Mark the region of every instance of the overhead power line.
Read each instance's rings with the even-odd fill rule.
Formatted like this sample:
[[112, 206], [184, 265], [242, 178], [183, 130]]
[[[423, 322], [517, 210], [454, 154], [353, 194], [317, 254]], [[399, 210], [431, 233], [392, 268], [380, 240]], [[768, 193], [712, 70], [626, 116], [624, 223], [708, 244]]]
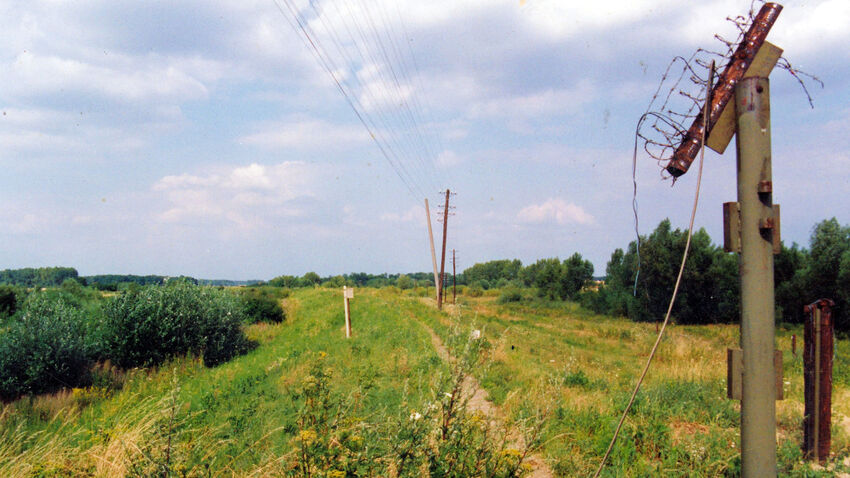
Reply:
[[428, 196], [424, 192], [438, 190], [445, 187], [436, 164], [437, 151], [441, 149], [438, 136], [429, 126], [434, 126], [433, 116], [429, 109], [430, 121], [425, 121], [427, 98], [421, 98], [423, 81], [399, 8], [395, 7], [395, 19], [383, 1], [353, 0], [273, 0], [278, 9], [332, 81], [393, 170], [411, 194], [418, 199]]

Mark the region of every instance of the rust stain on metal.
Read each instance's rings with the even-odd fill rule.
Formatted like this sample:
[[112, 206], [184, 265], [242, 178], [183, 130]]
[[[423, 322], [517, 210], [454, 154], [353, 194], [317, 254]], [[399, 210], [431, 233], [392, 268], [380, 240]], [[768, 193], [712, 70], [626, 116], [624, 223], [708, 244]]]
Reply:
[[762, 181], [760, 181], [758, 187], [758, 192], [761, 193], [771, 193], [772, 191], [772, 181], [766, 180]]
[[807, 316], [805, 321], [803, 358], [804, 364], [804, 389], [803, 452], [807, 458], [823, 462], [829, 458], [831, 445], [831, 402], [834, 344], [832, 310], [835, 304], [831, 299], [821, 299], [804, 307], [804, 312]]
[[[726, 106], [734, 95], [734, 88], [738, 81], [743, 77], [765, 40], [783, 7], [776, 3], [766, 3], [762, 7], [733, 55], [732, 60], [721, 74], [710, 95], [708, 126], [709, 134]], [[674, 177], [679, 177], [687, 171], [699, 151], [703, 132], [703, 112], [699, 112], [695, 119], [668, 163], [666, 170]]]

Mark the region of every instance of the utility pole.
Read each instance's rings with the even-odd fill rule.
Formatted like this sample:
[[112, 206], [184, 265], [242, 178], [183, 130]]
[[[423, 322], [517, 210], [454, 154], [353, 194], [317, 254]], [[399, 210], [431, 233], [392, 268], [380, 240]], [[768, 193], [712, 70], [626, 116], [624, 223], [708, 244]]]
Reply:
[[443, 214], [443, 236], [441, 260], [440, 271], [440, 286], [438, 292], [438, 309], [441, 310], [444, 297], [442, 283], [443, 283], [445, 266], [446, 247], [447, 229], [447, 220], [449, 213], [450, 190], [447, 188], [445, 195], [445, 204]]
[[452, 303], [456, 305], [456, 253], [455, 249], [452, 249], [452, 257], [453, 279], [453, 299]]
[[439, 305], [440, 295], [440, 286], [437, 267], [435, 249], [429, 205], [428, 199], [426, 197], [425, 204], [426, 218], [429, 238], [433, 269], [436, 299]]
[[741, 433], [742, 477], [777, 476], [776, 453], [776, 375], [774, 359], [775, 342], [774, 311], [774, 248], [778, 244], [779, 232], [778, 207], [774, 208], [772, 200], [771, 145], [769, 92], [769, 80], [764, 77], [751, 77], [740, 80], [735, 88], [735, 102], [737, 125], [737, 149], [738, 195], [741, 247], [739, 262], [741, 289], [741, 343], [743, 358], [743, 374], [741, 404]]

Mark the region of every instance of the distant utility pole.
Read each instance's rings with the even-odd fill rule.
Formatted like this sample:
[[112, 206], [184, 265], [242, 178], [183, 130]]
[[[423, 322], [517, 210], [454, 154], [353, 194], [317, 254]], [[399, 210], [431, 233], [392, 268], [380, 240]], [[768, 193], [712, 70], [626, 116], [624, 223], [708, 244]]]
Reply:
[[441, 260], [440, 271], [440, 285], [438, 291], [438, 309], [442, 310], [442, 305], [444, 297], [442, 283], [443, 285], [445, 266], [446, 247], [447, 229], [447, 220], [449, 213], [450, 191], [447, 187], [445, 194], [445, 204], [443, 214], [443, 236]]
[[436, 260], [434, 240], [428, 199], [426, 197], [425, 202], [425, 206], [427, 225], [433, 269], [436, 298], [439, 305], [440, 295], [440, 285]]
[[453, 304], [456, 304], [456, 253], [455, 249], [452, 249], [452, 256], [453, 278]]

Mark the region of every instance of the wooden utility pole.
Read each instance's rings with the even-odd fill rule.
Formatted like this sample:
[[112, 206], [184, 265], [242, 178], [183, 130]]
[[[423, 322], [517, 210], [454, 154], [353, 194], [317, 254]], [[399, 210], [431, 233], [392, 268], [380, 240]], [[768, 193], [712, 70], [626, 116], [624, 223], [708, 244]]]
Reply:
[[436, 299], [439, 305], [440, 295], [440, 286], [437, 266], [433, 233], [428, 199], [426, 197], [425, 202], [426, 217], [428, 232], [433, 268]]
[[455, 249], [452, 249], [452, 256], [453, 278], [453, 299], [452, 303], [456, 305], [456, 257], [455, 253], [456, 253]]
[[443, 284], [445, 265], [446, 248], [447, 228], [447, 221], [449, 210], [450, 190], [447, 188], [445, 195], [445, 204], [443, 214], [443, 236], [441, 260], [440, 271], [439, 275], [440, 281], [440, 285], [438, 291], [438, 309], [442, 310], [442, 305], [444, 296], [443, 291]]

